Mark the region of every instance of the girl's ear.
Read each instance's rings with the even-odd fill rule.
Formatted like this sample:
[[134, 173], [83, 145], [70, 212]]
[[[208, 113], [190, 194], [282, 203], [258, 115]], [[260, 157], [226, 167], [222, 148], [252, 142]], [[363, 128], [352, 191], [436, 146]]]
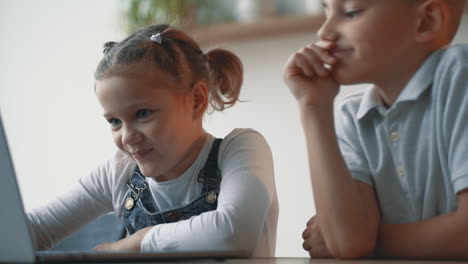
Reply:
[[191, 93], [193, 101], [193, 118], [194, 120], [202, 118], [208, 106], [208, 100], [209, 96], [208, 92], [208, 88], [204, 82], [202, 81], [198, 81], [192, 86]]
[[427, 0], [418, 5], [418, 22], [416, 32], [416, 41], [421, 43], [436, 42], [443, 41], [448, 34], [449, 26], [449, 22], [450, 10], [445, 0]]

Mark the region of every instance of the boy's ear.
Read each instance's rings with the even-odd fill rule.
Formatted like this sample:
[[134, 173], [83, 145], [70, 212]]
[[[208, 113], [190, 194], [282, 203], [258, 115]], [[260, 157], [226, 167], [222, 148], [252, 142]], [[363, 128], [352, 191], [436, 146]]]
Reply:
[[208, 88], [204, 82], [202, 81], [198, 81], [192, 86], [191, 93], [193, 100], [193, 120], [197, 119], [202, 118], [208, 106], [208, 100], [209, 96], [208, 92]]
[[422, 2], [418, 8], [418, 21], [416, 35], [416, 41], [423, 43], [432, 41], [437, 40], [435, 41], [443, 40], [440, 38], [448, 35], [449, 23], [449, 19], [450, 11], [445, 0], [427, 0]]

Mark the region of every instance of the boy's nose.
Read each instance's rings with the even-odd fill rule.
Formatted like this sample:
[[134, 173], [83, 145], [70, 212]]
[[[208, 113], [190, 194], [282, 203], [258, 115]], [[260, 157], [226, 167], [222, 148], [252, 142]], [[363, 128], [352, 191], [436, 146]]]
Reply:
[[317, 37], [320, 39], [318, 40], [336, 41], [338, 35], [334, 28], [332, 19], [329, 18], [326, 20], [325, 21], [317, 32]]

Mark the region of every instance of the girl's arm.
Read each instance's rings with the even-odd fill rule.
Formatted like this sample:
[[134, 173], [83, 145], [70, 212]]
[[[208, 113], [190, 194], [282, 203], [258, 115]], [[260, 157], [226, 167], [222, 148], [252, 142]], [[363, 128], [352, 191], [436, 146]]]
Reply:
[[101, 163], [88, 174], [80, 178], [76, 183], [54, 199], [42, 206], [29, 211], [27, 213], [30, 224], [38, 249], [43, 250], [50, 248], [52, 246], [91, 221], [106, 213], [114, 211], [114, 208], [122, 207], [119, 202], [125, 200], [125, 183], [129, 175], [133, 172], [134, 166], [121, 151], [117, 151], [113, 158]]
[[462, 259], [468, 258], [468, 188], [458, 194], [458, 209], [453, 212], [417, 222], [404, 224], [386, 225], [381, 225], [379, 230], [378, 255], [385, 257], [433, 259], [439, 258]]
[[153, 227], [147, 227], [142, 229], [141, 229], [136, 232], [133, 234], [127, 237], [115, 242], [107, 242], [97, 245], [94, 249], [94, 250], [99, 251], [137, 251], [137, 252], [141, 251], [141, 245], [142, 241], [145, 236], [150, 230]]
[[90, 172], [90, 174], [82, 178], [76, 183], [55, 198], [44, 205], [27, 212], [28, 219], [35, 239], [37, 248], [41, 250], [45, 250], [51, 247], [91, 221], [104, 214], [112, 211], [111, 191], [101, 183], [107, 178], [104, 174], [104, 166], [101, 166]]
[[[276, 193], [274, 180], [272, 156], [268, 145], [262, 136], [251, 130], [235, 130], [231, 135], [226, 137], [221, 144], [219, 156], [219, 162], [222, 173], [222, 178], [220, 194], [218, 200], [217, 210], [206, 212], [192, 218], [174, 223], [162, 224], [152, 227], [146, 234], [141, 243], [141, 251], [149, 252], [218, 252], [233, 256], [245, 257], [252, 256], [254, 250], [263, 248], [259, 254], [271, 257], [274, 253], [274, 246], [264, 240], [264, 235], [276, 237], [276, 227], [277, 209], [272, 207], [276, 200]], [[269, 226], [270, 230], [265, 229], [267, 221], [272, 221]], [[267, 219], [270, 214], [273, 218]]]
[[340, 258], [356, 258], [371, 254], [375, 248], [377, 236], [379, 217], [375, 196], [359, 189], [351, 176], [344, 161], [339, 148], [335, 132], [333, 114], [333, 101], [339, 89], [339, 84], [332, 78], [330, 72], [322, 65], [327, 64], [332, 65], [337, 61], [326, 51], [333, 48], [333, 43], [323, 41], [318, 43], [309, 45], [297, 52], [289, 59], [284, 72], [284, 78], [286, 83], [299, 103], [303, 127], [306, 138], [312, 187], [320, 229], [328, 249], [333, 256]]

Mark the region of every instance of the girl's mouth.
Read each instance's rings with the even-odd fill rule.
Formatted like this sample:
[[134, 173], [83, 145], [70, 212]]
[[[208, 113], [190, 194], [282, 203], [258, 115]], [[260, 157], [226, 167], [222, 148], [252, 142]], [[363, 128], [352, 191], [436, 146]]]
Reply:
[[130, 152], [132, 156], [133, 157], [138, 160], [144, 159], [146, 157], [152, 152], [152, 149], [142, 149], [144, 150], [133, 151], [135, 152]]

